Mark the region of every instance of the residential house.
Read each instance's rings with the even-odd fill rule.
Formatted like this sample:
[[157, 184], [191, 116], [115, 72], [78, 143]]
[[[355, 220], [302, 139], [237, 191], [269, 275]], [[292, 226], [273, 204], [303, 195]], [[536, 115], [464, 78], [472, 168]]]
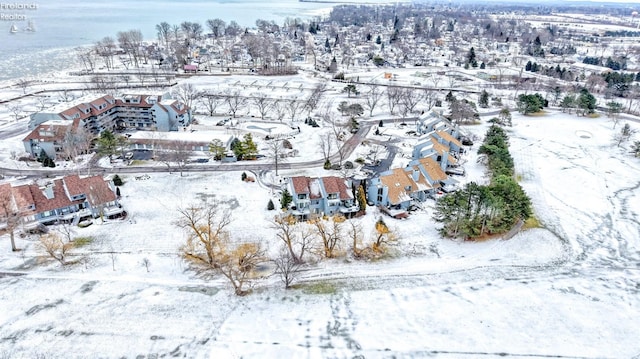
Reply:
[[[101, 176], [94, 176], [82, 178], [77, 175], [72, 175], [53, 180], [42, 186], [35, 184], [30, 184], [15, 186], [8, 183], [0, 185], [1, 200], [11, 202], [11, 210], [19, 216], [24, 225], [37, 224], [50, 224], [62, 222], [77, 223], [82, 219], [103, 216], [107, 218], [116, 218], [123, 215], [124, 211], [119, 204], [116, 194], [116, 190], [112, 181], [106, 180]], [[3, 207], [0, 211], [6, 211]], [[3, 214], [0, 218], [6, 218]]]
[[48, 156], [53, 159], [60, 157], [63, 150], [63, 144], [66, 134], [76, 128], [80, 125], [80, 119], [76, 119], [72, 121], [56, 120], [48, 121], [38, 126], [22, 140], [25, 151], [31, 154], [35, 157], [38, 157], [43, 150]]
[[421, 159], [411, 161], [407, 167], [393, 169], [382, 173], [378, 176], [368, 181], [367, 196], [370, 203], [392, 209], [402, 211], [409, 209], [415, 203], [425, 201], [427, 198], [434, 197], [436, 192], [444, 185], [454, 184], [456, 181], [448, 177], [442, 168], [433, 158], [426, 157]]
[[293, 198], [292, 205], [289, 211], [291, 214], [302, 220], [306, 220], [314, 216], [342, 214], [346, 217], [351, 217], [359, 210], [351, 189], [350, 181], [337, 177], [333, 176], [317, 178], [312, 178], [304, 176], [298, 176], [289, 178], [286, 185], [288, 190]]

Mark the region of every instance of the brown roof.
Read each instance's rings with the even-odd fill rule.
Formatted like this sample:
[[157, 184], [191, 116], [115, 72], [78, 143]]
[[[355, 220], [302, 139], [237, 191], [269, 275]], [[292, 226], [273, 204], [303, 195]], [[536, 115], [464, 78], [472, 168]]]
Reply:
[[321, 195], [318, 184], [317, 179], [314, 179], [304, 176], [291, 177], [291, 182], [293, 186], [293, 190], [294, 190], [296, 194], [309, 194], [310, 199], [314, 199], [321, 198]]
[[[432, 136], [430, 137], [432, 144], [433, 142], [433, 149], [441, 156], [445, 155], [444, 154], [444, 153], [448, 153], [450, 152], [450, 148], [448, 146], [438, 142], [438, 139]], [[456, 158], [452, 156], [448, 156], [448, 161], [453, 164], [457, 163], [457, 159]]]
[[70, 196], [74, 196], [79, 195], [84, 193], [83, 190], [82, 182], [79, 176], [77, 175], [71, 175], [63, 178], [63, 183], [66, 188], [67, 191]]
[[[86, 119], [92, 116], [96, 116], [105, 112], [116, 106], [115, 100], [113, 102], [113, 97], [109, 95], [105, 95], [88, 103], [82, 103], [61, 112], [60, 115], [69, 120], [74, 118], [72, 117], [78, 113], [78, 118], [82, 119]], [[99, 110], [98, 107], [102, 104], [106, 104], [105, 108]], [[89, 109], [88, 113], [85, 111]]]
[[96, 206], [115, 201], [116, 199], [116, 195], [105, 180], [100, 176], [94, 176], [82, 179], [85, 193], [89, 202], [92, 206]]
[[[89, 203], [93, 206], [104, 204], [116, 200], [116, 195], [111, 189], [107, 182], [100, 175], [84, 178], [80, 178], [76, 175], [71, 175], [60, 179], [56, 179], [45, 187], [41, 187], [36, 184], [30, 184], [13, 187], [9, 184], [1, 185], [0, 190], [0, 194], [4, 194], [9, 188], [15, 204], [22, 214], [29, 214], [40, 213], [66, 207], [84, 202], [84, 199], [72, 201], [65, 191], [65, 186], [74, 188], [69, 194], [85, 194]], [[51, 190], [53, 195], [48, 197], [46, 194], [48, 186]]]
[[423, 167], [426, 173], [432, 181], [442, 181], [447, 179], [447, 175], [441, 168], [436, 161], [429, 157], [426, 157], [419, 160], [420, 165]]
[[333, 176], [323, 177], [321, 179], [326, 192], [327, 193], [339, 193], [339, 198], [342, 200], [352, 199], [353, 197], [351, 192], [347, 186], [345, 180], [341, 178]]
[[454, 144], [460, 148], [462, 147], [462, 144], [455, 138], [452, 135], [445, 131], [436, 131], [437, 134], [442, 138], [449, 143], [453, 143]]
[[[388, 196], [390, 203], [395, 205], [410, 199], [409, 194], [418, 190], [418, 186], [402, 168], [397, 168], [392, 170], [392, 173], [388, 175], [380, 176], [381, 181], [388, 189]], [[410, 186], [409, 190], [406, 189]]]

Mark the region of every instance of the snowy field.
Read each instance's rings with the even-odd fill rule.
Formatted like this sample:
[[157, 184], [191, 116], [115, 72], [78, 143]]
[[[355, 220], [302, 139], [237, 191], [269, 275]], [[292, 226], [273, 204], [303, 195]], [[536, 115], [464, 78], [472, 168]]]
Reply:
[[[171, 174], [151, 172], [148, 180], [135, 180], [133, 175], [123, 175], [122, 204], [129, 213], [127, 220], [101, 223], [77, 230], [76, 236], [93, 236], [96, 241], [78, 251], [90, 259], [68, 269], [40, 259], [34, 238], [17, 239], [22, 252], [12, 254], [7, 236], [0, 241], [0, 357], [15, 358], [122, 358], [164, 357], [213, 358], [489, 358], [630, 358], [640, 356], [640, 267], [640, 161], [612, 144], [613, 124], [605, 118], [587, 119], [552, 111], [541, 117], [514, 116], [514, 127], [508, 130], [518, 178], [533, 201], [536, 215], [547, 229], [528, 230], [508, 241], [458, 242], [439, 238], [431, 217], [433, 202], [404, 221], [386, 221], [400, 232], [402, 240], [392, 258], [367, 263], [343, 259], [320, 262], [305, 269], [299, 288], [285, 290], [275, 276], [260, 282], [249, 297], [238, 298], [223, 280], [204, 281], [190, 273], [176, 252], [186, 236], [174, 223], [178, 218], [177, 209], [212, 196], [234, 208], [233, 238], [260, 240], [272, 254], [279, 246], [270, 223], [275, 213], [266, 210], [268, 199], [277, 197], [259, 183], [240, 182], [240, 172]], [[371, 232], [379, 213], [371, 207], [361, 220], [365, 236]], [[466, 180], [480, 180], [481, 168], [470, 158]], [[485, 124], [465, 129], [482, 137], [486, 128]], [[284, 171], [285, 176], [300, 172]]]

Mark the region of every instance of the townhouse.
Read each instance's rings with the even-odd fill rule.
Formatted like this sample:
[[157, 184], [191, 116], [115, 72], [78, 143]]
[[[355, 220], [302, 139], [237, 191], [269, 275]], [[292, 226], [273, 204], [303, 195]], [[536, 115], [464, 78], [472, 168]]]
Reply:
[[350, 180], [340, 178], [333, 176], [314, 178], [303, 176], [298, 176], [294, 177], [290, 177], [285, 185], [287, 189], [292, 196], [293, 200], [288, 212], [301, 220], [306, 220], [316, 216], [341, 214], [348, 218], [354, 216], [359, 209], [352, 190]]
[[102, 216], [109, 218], [116, 218], [123, 215], [124, 211], [119, 204], [116, 192], [115, 186], [111, 180], [106, 180], [100, 175], [81, 178], [77, 175], [70, 175], [50, 181], [44, 185], [39, 185], [34, 183], [16, 186], [6, 183], [0, 185], [0, 226], [5, 225], [9, 216], [17, 216], [24, 226], [35, 224], [51, 224], [63, 222], [77, 224], [80, 220]]

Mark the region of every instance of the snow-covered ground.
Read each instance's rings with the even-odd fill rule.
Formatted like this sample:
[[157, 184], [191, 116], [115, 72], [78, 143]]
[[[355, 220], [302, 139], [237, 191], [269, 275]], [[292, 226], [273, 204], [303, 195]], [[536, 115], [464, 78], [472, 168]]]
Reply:
[[[386, 221], [402, 235], [394, 257], [373, 262], [361, 262], [342, 259], [320, 262], [305, 269], [298, 289], [284, 290], [276, 277], [265, 278], [248, 297], [237, 298], [223, 280], [202, 280], [189, 271], [176, 253], [185, 235], [175, 224], [178, 208], [212, 196], [234, 208], [233, 234], [238, 239], [259, 239], [272, 254], [279, 246], [270, 223], [275, 213], [265, 210], [268, 200], [277, 196], [257, 183], [242, 183], [239, 172], [170, 174], [152, 172], [147, 180], [136, 180], [133, 175], [123, 175], [122, 202], [129, 215], [126, 220], [100, 223], [76, 231], [78, 236], [92, 236], [96, 241], [78, 251], [89, 259], [67, 269], [39, 258], [35, 238], [18, 238], [17, 245], [24, 250], [12, 254], [7, 236], [0, 241], [0, 356], [21, 358], [148, 357], [176, 356], [194, 358], [419, 358], [423, 357], [630, 358], [640, 354], [640, 294], [639, 160], [612, 144], [613, 124], [605, 118], [589, 119], [552, 111], [541, 117], [514, 116], [514, 126], [508, 130], [517, 173], [545, 229], [527, 230], [508, 241], [456, 242], [439, 238], [431, 217], [433, 202], [404, 221]], [[361, 219], [364, 235], [369, 235], [379, 214], [371, 207], [368, 215]], [[465, 180], [481, 180], [482, 170], [470, 156]], [[486, 124], [465, 129], [482, 137]], [[312, 137], [298, 137], [294, 146], [304, 146]], [[285, 176], [307, 171], [283, 171]]]

